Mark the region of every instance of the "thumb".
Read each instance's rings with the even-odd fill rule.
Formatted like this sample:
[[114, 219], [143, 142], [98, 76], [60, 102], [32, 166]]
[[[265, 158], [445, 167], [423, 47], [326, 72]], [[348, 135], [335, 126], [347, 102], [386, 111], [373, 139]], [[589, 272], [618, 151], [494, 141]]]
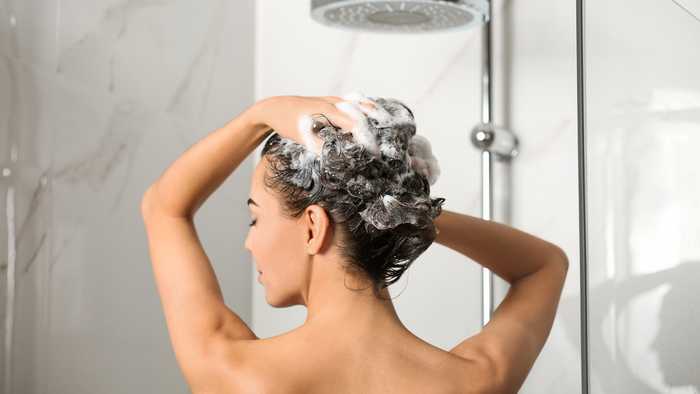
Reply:
[[297, 125], [299, 136], [298, 141], [311, 151], [318, 155], [321, 153], [323, 141], [318, 134], [318, 130], [323, 127], [323, 123], [319, 120], [319, 116], [317, 114], [313, 115], [302, 114], [299, 118]]

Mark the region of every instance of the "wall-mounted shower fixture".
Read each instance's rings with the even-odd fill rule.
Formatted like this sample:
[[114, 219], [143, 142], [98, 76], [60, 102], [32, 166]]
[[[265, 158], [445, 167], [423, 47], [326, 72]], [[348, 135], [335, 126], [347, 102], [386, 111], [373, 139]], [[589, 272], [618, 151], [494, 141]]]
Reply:
[[478, 26], [489, 20], [489, 5], [488, 0], [311, 0], [311, 17], [319, 23], [332, 27], [353, 30], [395, 33], [412, 33], [463, 30]]
[[[481, 215], [483, 220], [492, 220], [493, 212], [493, 155], [498, 160], [510, 162], [518, 153], [518, 140], [515, 134], [504, 128], [495, 126], [493, 122], [493, 104], [492, 40], [493, 0], [488, 3], [489, 9], [488, 13], [491, 17], [485, 22], [482, 35], [482, 72], [481, 85], [482, 89], [481, 102], [482, 106], [481, 117], [481, 122], [474, 126], [471, 132], [471, 142], [476, 148], [481, 150], [481, 163], [482, 167], [481, 186], [482, 201], [481, 208]], [[488, 323], [494, 309], [494, 297], [493, 272], [482, 266], [482, 308], [481, 315], [482, 327]]]
[[491, 123], [478, 123], [472, 130], [471, 141], [474, 146], [480, 149], [490, 151], [499, 161], [507, 161], [517, 156], [518, 152], [517, 148], [518, 144], [517, 138], [513, 133], [506, 129], [495, 126]]

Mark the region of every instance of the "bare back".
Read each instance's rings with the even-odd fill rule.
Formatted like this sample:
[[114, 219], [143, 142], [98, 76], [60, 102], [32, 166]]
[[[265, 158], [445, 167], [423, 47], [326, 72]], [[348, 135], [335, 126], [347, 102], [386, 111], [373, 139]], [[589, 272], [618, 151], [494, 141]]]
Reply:
[[227, 350], [230, 362], [227, 366], [231, 371], [224, 383], [230, 392], [253, 393], [418, 393], [485, 393], [489, 382], [488, 370], [483, 363], [466, 359], [436, 347], [420, 339], [407, 330], [398, 335], [370, 339], [371, 344], [363, 343], [348, 343], [328, 335], [312, 337], [300, 328], [275, 337], [246, 341], [237, 341]]

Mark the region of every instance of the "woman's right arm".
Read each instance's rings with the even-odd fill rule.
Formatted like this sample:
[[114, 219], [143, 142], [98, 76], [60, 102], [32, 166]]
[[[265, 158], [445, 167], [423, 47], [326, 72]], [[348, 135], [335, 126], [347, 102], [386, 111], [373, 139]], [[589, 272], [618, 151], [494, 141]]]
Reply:
[[493, 313], [490, 320], [479, 333], [460, 342], [450, 352], [470, 360], [482, 360], [493, 369], [493, 384], [498, 393], [516, 393], [525, 379], [546, 341], [552, 326], [568, 269], [568, 258], [561, 248], [545, 240], [503, 224], [443, 209], [441, 214], [433, 221], [439, 232], [435, 241], [456, 251], [479, 263], [509, 283], [510, 287], [506, 296]]

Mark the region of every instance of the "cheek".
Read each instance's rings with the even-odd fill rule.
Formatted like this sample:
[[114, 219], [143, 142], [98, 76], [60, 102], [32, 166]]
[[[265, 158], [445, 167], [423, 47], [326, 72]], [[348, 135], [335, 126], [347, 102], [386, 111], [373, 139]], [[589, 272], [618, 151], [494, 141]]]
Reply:
[[302, 241], [299, 230], [293, 223], [284, 222], [273, 224], [264, 223], [265, 225], [259, 223], [254, 230], [255, 234], [251, 234], [254, 254], [259, 269], [263, 271], [263, 277], [279, 276], [284, 277], [292, 274], [294, 266], [293, 261], [298, 261], [301, 256], [300, 253], [303, 252]]

